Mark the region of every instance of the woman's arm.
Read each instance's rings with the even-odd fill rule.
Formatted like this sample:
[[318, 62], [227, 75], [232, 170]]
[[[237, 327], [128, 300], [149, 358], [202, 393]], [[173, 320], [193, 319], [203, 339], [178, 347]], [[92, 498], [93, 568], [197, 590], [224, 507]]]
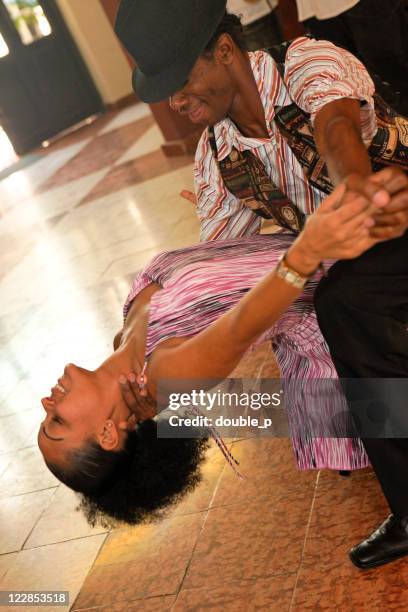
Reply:
[[[176, 347], [166, 348], [158, 348], [153, 354], [149, 364], [148, 377], [148, 388], [151, 395], [155, 398], [157, 382], [164, 379], [186, 379], [225, 378], [235, 367], [247, 349], [263, 332], [274, 324], [301, 292], [280, 278], [272, 271], [241, 299], [239, 303], [205, 330]], [[286, 260], [288, 265], [304, 276], [312, 275], [322, 260], [328, 258], [343, 259], [355, 257], [377, 242], [369, 236], [369, 228], [372, 224], [371, 215], [379, 209], [370, 205], [361, 197], [353, 197], [351, 202], [347, 202], [348, 196], [345, 191], [345, 185], [340, 185], [309, 220], [305, 229], [288, 251]]]

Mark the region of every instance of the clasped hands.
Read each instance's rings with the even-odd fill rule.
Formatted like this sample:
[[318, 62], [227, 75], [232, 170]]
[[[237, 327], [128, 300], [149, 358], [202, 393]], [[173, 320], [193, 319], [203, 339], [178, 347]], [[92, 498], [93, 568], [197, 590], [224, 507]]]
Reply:
[[375, 224], [370, 229], [370, 236], [379, 242], [400, 237], [404, 234], [408, 227], [408, 177], [406, 173], [396, 167], [388, 167], [378, 172], [367, 176], [356, 174], [349, 175], [344, 182], [347, 189], [347, 197], [345, 201], [358, 195], [366, 199], [367, 205], [371, 204], [377, 207], [378, 211], [372, 216]]

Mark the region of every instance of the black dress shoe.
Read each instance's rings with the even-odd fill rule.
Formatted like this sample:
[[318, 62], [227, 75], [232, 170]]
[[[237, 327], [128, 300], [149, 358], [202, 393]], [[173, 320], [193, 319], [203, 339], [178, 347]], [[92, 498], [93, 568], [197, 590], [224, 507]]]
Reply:
[[408, 517], [400, 518], [390, 515], [384, 522], [370, 537], [351, 549], [349, 556], [354, 565], [362, 569], [367, 569], [374, 568], [393, 561], [408, 555]]
[[347, 470], [339, 470], [338, 473], [341, 477], [347, 477], [351, 476], [351, 471]]

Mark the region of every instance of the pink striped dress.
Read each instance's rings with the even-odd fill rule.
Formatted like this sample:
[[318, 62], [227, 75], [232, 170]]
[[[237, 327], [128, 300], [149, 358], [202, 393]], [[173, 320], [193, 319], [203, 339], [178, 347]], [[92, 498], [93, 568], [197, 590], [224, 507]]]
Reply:
[[[134, 280], [124, 307], [125, 320], [132, 302], [139, 292], [153, 282], [160, 284], [163, 289], [154, 294], [151, 300], [146, 345], [146, 360], [163, 340], [170, 338], [195, 335], [207, 327], [237, 303], [243, 295], [265, 275], [275, 267], [281, 254], [286, 251], [293, 239], [289, 234], [253, 236], [239, 239], [202, 243], [196, 246], [159, 254]], [[282, 378], [307, 380], [319, 378], [337, 379], [337, 375], [326, 345], [318, 326], [313, 306], [313, 295], [319, 279], [317, 277], [307, 284], [302, 294], [276, 323], [262, 335], [258, 342], [270, 339], [273, 343]], [[313, 438], [305, 433], [292, 439], [298, 467], [302, 469], [322, 468], [343, 469], [356, 469], [368, 466], [368, 460], [360, 440], [348, 438]], [[326, 404], [322, 407], [307, 395], [299, 399], [295, 393], [289, 406], [286, 401], [289, 423], [295, 426], [297, 431], [307, 432], [314, 423], [329, 421], [332, 417]], [[336, 395], [331, 405], [336, 414], [348, 412], [344, 397], [336, 381]]]

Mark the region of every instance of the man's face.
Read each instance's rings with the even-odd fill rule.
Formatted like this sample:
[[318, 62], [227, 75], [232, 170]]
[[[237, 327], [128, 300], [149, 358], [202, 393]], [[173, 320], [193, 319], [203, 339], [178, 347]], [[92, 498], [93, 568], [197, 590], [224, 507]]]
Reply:
[[170, 99], [170, 105], [172, 109], [188, 117], [191, 122], [203, 126], [213, 125], [226, 117], [229, 113], [234, 97], [234, 88], [228, 67], [215, 51], [211, 56], [201, 56], [195, 64], [184, 87], [174, 94]]

